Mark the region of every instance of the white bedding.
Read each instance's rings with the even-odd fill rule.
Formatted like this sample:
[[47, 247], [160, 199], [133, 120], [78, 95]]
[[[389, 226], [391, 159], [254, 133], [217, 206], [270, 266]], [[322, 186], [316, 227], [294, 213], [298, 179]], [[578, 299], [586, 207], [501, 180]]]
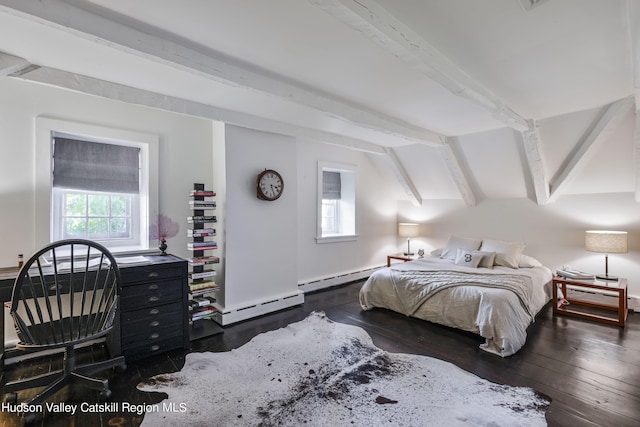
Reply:
[[[472, 268], [456, 265], [452, 261], [431, 257], [393, 265], [374, 272], [362, 287], [360, 293], [360, 304], [365, 311], [376, 307], [389, 309], [410, 316], [475, 333], [485, 338], [485, 343], [480, 346], [483, 350], [505, 357], [514, 354], [525, 344], [527, 327], [534, 321], [534, 317], [551, 298], [549, 284], [552, 278], [552, 271], [546, 267], [523, 268], [515, 269], [497, 266], [492, 269], [482, 268]], [[400, 275], [406, 275], [410, 271], [449, 271], [488, 275], [520, 275], [529, 287], [526, 298], [521, 298], [515, 293], [506, 289], [462, 284], [445, 288], [429, 296], [417, 306], [407, 309], [411, 304], [401, 300], [397, 290], [394, 281]]]

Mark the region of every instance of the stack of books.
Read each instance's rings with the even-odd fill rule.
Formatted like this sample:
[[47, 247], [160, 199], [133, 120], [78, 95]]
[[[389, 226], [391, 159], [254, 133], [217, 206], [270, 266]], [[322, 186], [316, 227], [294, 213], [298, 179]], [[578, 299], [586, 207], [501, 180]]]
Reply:
[[591, 280], [595, 279], [595, 275], [591, 274], [577, 270], [559, 269], [556, 272], [557, 275], [568, 279], [579, 280]]

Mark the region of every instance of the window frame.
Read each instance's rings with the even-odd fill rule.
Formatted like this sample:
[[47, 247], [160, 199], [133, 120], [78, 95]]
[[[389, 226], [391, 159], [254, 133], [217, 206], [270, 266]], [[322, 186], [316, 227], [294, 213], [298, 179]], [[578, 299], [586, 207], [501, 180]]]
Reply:
[[140, 166], [141, 170], [139, 200], [139, 220], [136, 232], [139, 236], [139, 243], [134, 245], [120, 245], [106, 241], [98, 240], [114, 252], [119, 253], [149, 251], [156, 242], [149, 242], [149, 225], [151, 212], [158, 212], [159, 140], [158, 135], [102, 126], [75, 122], [40, 116], [36, 118], [36, 160], [35, 219], [35, 241], [36, 247], [43, 247], [53, 240], [54, 218], [52, 214], [53, 204], [53, 179], [52, 170], [53, 166], [52, 149], [54, 136], [70, 137], [95, 142], [134, 146], [140, 148]]
[[[358, 218], [357, 177], [357, 169], [356, 165], [323, 161], [318, 161], [317, 189], [317, 220], [316, 243], [327, 243], [351, 241], [355, 241], [358, 237]], [[322, 225], [323, 191], [323, 171], [340, 172], [343, 185], [343, 192], [347, 194], [342, 196], [343, 197], [336, 210], [340, 216], [337, 221], [341, 229], [346, 223], [348, 230], [345, 231], [323, 235]], [[344, 215], [350, 215], [345, 221]]]

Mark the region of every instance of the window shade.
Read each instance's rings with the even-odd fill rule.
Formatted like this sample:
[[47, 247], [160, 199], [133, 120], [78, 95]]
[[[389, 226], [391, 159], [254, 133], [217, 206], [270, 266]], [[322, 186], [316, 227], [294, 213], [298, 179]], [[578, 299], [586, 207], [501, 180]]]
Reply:
[[54, 142], [53, 183], [54, 187], [92, 191], [99, 191], [115, 193], [139, 193], [139, 148], [133, 147], [55, 137]]
[[333, 172], [323, 171], [323, 194], [322, 198], [332, 200], [341, 200], [341, 176], [339, 172]]

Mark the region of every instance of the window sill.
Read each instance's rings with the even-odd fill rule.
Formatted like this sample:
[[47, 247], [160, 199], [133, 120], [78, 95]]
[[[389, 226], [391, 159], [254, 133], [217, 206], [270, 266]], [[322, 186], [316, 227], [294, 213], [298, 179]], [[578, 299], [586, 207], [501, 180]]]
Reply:
[[352, 241], [356, 241], [358, 239], [358, 235], [332, 235], [328, 236], [322, 236], [316, 237], [316, 244], [332, 243]]

